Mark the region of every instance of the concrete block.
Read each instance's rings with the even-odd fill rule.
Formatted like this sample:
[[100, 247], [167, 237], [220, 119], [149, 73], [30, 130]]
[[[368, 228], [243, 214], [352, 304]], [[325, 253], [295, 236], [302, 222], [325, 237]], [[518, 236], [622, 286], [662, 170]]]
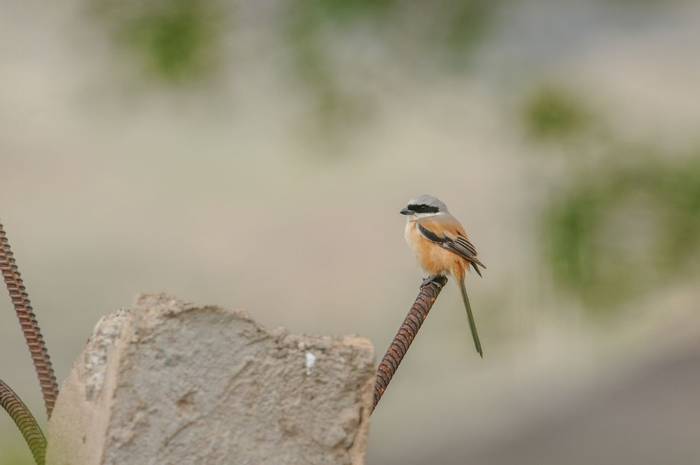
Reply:
[[135, 307], [103, 317], [64, 384], [49, 425], [47, 465], [208, 465], [363, 464], [374, 380], [373, 351], [370, 341], [355, 337], [334, 338], [289, 335], [283, 330], [267, 331], [242, 312], [186, 303], [164, 295], [146, 295], [139, 298]]

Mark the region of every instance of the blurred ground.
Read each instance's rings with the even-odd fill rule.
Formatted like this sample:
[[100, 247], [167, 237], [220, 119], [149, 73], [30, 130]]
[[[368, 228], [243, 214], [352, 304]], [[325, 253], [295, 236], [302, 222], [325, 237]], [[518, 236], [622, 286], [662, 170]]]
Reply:
[[481, 444], [454, 440], [460, 433], [454, 431], [452, 441], [441, 445], [427, 443], [404, 461], [389, 459], [388, 463], [430, 463], [433, 457], [441, 457], [442, 464], [463, 464], [467, 456], [470, 463], [507, 464], [589, 464], [628, 463], [653, 465], [663, 463], [695, 464], [700, 458], [700, 452], [696, 443], [697, 431], [692, 425], [698, 424], [697, 393], [700, 388], [700, 351], [696, 344], [636, 369], [616, 376], [584, 395], [580, 395], [555, 411], [543, 409], [539, 415], [530, 415], [526, 425], [496, 439]]
[[[415, 295], [419, 277], [402, 237], [403, 220], [397, 213], [409, 198], [424, 192], [439, 196], [462, 219], [488, 268], [485, 278], [468, 284], [487, 355], [483, 362], [474, 356], [458, 294], [448, 285], [373, 418], [368, 463], [509, 463], [511, 453], [543, 463], [562, 463], [564, 455], [545, 455], [554, 440], [565, 450], [574, 432], [587, 432], [596, 410], [581, 420], [574, 406], [603, 405], [607, 437], [624, 434], [605, 417], [652, 399], [653, 384], [623, 400], [594, 397], [607, 386], [628, 386], [620, 371], [637, 369], [648, 356], [673, 359], [697, 333], [700, 209], [697, 83], [700, 9], [694, 2], [556, 1], [447, 2], [437, 9], [410, 2], [358, 2], [348, 9], [343, 2], [125, 2], [76, 0], [53, 6], [42, 2], [5, 0], [0, 17], [0, 212], [62, 379], [100, 316], [130, 302], [138, 292], [165, 291], [193, 301], [246, 309], [266, 324], [305, 333], [360, 334], [373, 339], [380, 357]], [[42, 411], [38, 390], [9, 302], [0, 299], [0, 374], [38, 413]], [[698, 418], [668, 410], [670, 427], [682, 443], [676, 463], [696, 463], [684, 435]], [[7, 448], [24, 447], [7, 418], [0, 416], [0, 464]], [[689, 403], [693, 363], [688, 361], [658, 375], [681, 380]], [[592, 447], [605, 459], [607, 444], [591, 433]], [[640, 429], [640, 435], [655, 436], [654, 429]], [[663, 443], [639, 439], [650, 448]]]

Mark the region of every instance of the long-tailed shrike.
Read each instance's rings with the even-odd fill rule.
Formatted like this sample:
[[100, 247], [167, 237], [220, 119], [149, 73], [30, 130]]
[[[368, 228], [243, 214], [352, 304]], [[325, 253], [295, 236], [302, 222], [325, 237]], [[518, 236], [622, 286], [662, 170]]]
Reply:
[[465, 277], [471, 267], [481, 276], [480, 267], [486, 268], [477, 257], [477, 252], [459, 221], [449, 213], [445, 203], [430, 195], [422, 195], [410, 201], [406, 207], [402, 209], [400, 213], [407, 216], [407, 223], [405, 229], [405, 239], [415, 254], [421, 267], [427, 274], [426, 281], [438, 276], [452, 275], [458, 283], [467, 313], [475, 347], [480, 356], [484, 357], [475, 322], [464, 283]]

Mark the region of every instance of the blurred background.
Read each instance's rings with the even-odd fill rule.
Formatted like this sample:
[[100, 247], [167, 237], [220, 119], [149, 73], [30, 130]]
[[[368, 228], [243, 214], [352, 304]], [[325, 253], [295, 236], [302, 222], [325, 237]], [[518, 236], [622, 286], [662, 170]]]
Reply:
[[[475, 354], [458, 291], [447, 286], [372, 419], [367, 464], [697, 464], [700, 460], [700, 286], [700, 98], [700, 5], [694, 1], [612, 0], [441, 0], [433, 3], [404, 0], [278, 0], [239, 2], [217, 0], [2, 0], [0, 10], [0, 212], [60, 378], [65, 378], [99, 317], [131, 303], [137, 293], [164, 291], [192, 301], [245, 309], [268, 327], [284, 326], [297, 333], [358, 334], [372, 339], [380, 358], [415, 297], [421, 276], [403, 240], [404, 218], [397, 214], [409, 198], [426, 192], [441, 197], [464, 223], [488, 268], [483, 279], [469, 279], [468, 287], [487, 356], [482, 360]], [[8, 298], [0, 298], [0, 374], [43, 419], [43, 408], [33, 369]], [[31, 456], [8, 417], [0, 414], [0, 464], [30, 464]]]

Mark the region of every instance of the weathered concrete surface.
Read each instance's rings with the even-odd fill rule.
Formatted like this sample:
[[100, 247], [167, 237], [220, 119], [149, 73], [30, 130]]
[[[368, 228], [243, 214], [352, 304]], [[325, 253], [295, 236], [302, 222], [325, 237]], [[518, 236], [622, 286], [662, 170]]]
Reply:
[[88, 465], [291, 464], [363, 464], [374, 380], [373, 349], [369, 341], [355, 337], [340, 338], [293, 336], [281, 330], [268, 332], [242, 312], [185, 303], [161, 294], [140, 297], [135, 308], [104, 316], [62, 388], [49, 428], [48, 465]]

